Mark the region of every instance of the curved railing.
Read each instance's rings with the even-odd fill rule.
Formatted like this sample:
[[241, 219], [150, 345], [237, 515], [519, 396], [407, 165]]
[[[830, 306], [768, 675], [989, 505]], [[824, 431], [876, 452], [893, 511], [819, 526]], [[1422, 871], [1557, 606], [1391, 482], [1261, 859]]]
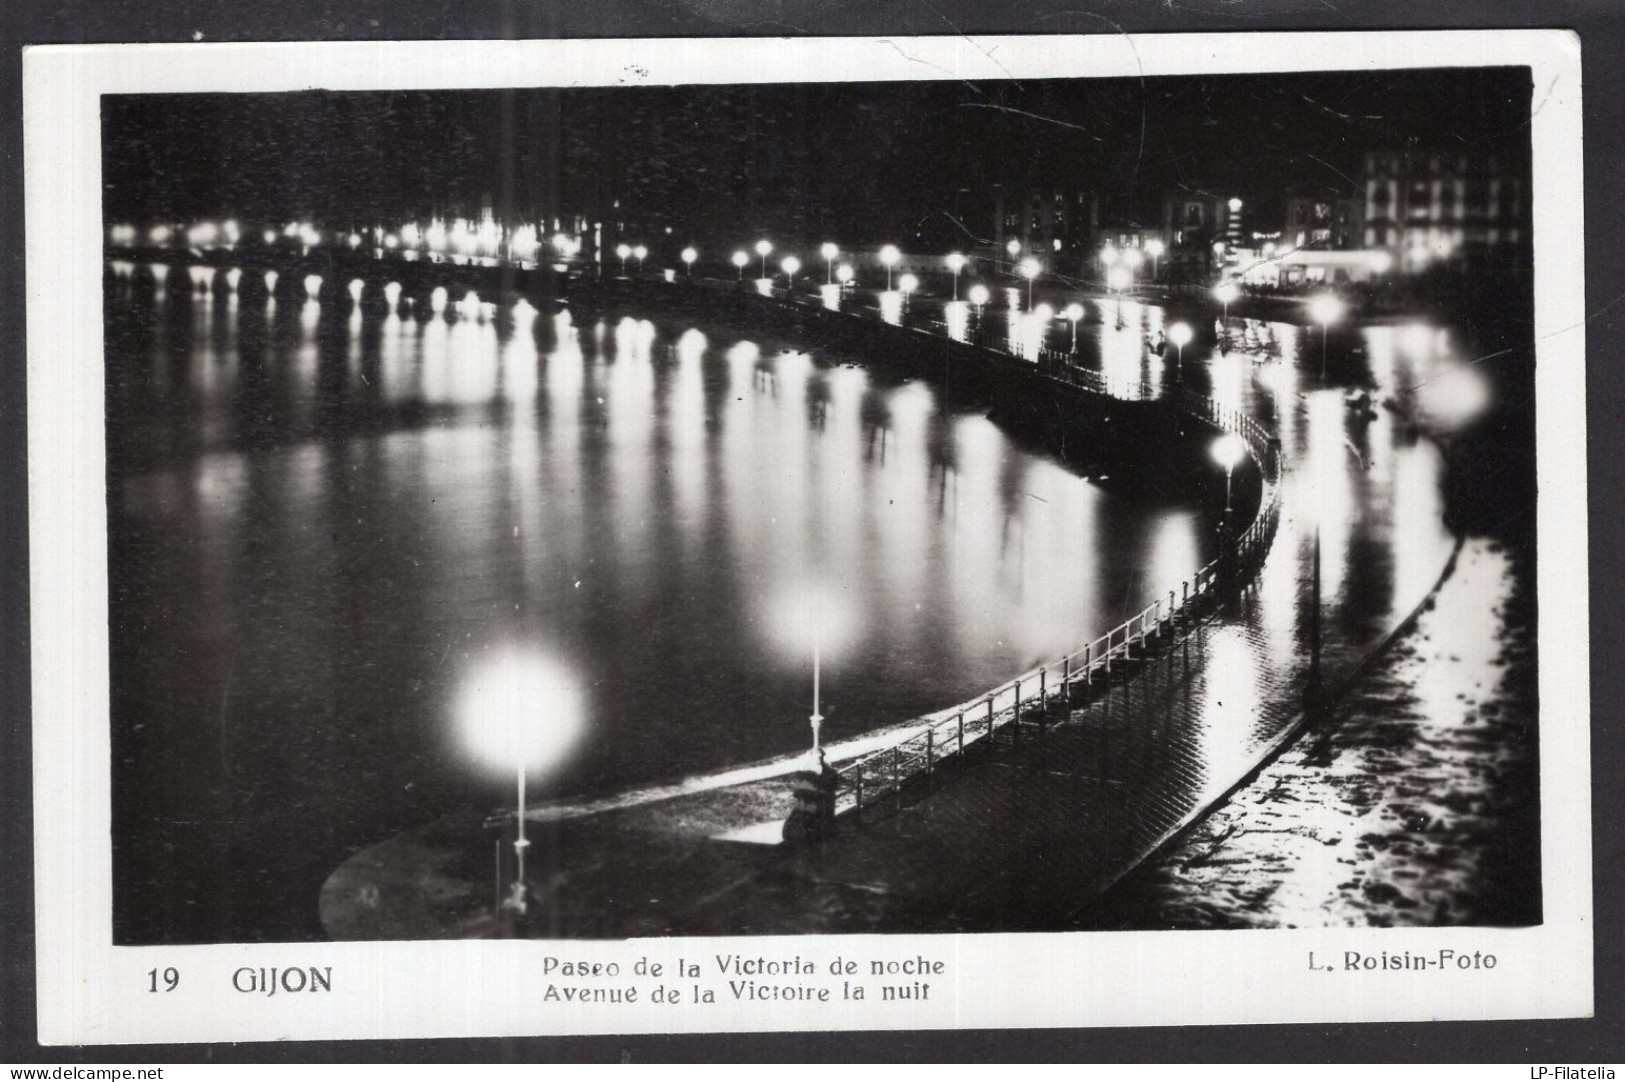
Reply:
[[[1099, 637], [1049, 664], [1038, 666], [975, 698], [917, 719], [921, 727], [901, 726], [893, 742], [836, 768], [836, 814], [858, 812], [882, 802], [901, 802], [904, 788], [979, 744], [990, 744], [1005, 730], [1019, 744], [1024, 724], [1045, 728], [1056, 703], [1070, 704], [1110, 688], [1113, 678], [1186, 632], [1216, 604], [1219, 597], [1239, 587], [1261, 563], [1275, 535], [1280, 515], [1280, 453], [1278, 441], [1255, 418], [1217, 401], [1179, 387], [1171, 391], [1140, 381], [1115, 381], [1071, 363], [1069, 354], [1045, 348], [1030, 362], [1036, 375], [1087, 392], [1121, 399], [1157, 401], [1241, 438], [1265, 481], [1265, 494], [1255, 519], [1218, 557]], [[803, 309], [837, 314], [777, 293], [771, 299]], [[978, 342], [977, 349], [1014, 359], [1018, 356]]]

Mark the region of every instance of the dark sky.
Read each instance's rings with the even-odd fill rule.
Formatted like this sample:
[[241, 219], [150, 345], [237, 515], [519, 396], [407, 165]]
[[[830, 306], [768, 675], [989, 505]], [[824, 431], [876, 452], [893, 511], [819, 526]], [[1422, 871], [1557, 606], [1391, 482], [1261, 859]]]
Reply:
[[489, 198], [498, 212], [539, 215], [577, 211], [608, 220], [618, 213], [638, 229], [704, 236], [765, 230], [812, 239], [833, 232], [854, 243], [885, 236], [946, 240], [965, 229], [984, 236], [995, 182], [1097, 190], [1112, 213], [1151, 221], [1167, 189], [1186, 187], [1276, 204], [1286, 192], [1351, 194], [1366, 150], [1407, 147], [1483, 150], [1526, 163], [1531, 90], [1527, 68], [1124, 79], [431, 92], [144, 95], [104, 99], [105, 210], [110, 220], [178, 219], [229, 213], [254, 222], [309, 216], [334, 224], [367, 224], [434, 212], [472, 214]]

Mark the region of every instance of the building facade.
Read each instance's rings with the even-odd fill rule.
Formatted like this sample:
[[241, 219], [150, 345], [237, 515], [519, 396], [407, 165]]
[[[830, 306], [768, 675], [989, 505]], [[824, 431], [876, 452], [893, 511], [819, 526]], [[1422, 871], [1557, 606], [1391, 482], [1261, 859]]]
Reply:
[[1422, 269], [1419, 264], [1477, 259], [1529, 246], [1529, 205], [1521, 176], [1496, 156], [1456, 151], [1445, 153], [1372, 152], [1365, 156], [1363, 246], [1388, 250], [1410, 270]]

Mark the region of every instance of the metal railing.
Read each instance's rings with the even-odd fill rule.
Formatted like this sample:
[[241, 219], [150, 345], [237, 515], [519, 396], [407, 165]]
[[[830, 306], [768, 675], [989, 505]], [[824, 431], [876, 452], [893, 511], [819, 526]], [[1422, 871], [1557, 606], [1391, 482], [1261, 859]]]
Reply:
[[[1280, 444], [1258, 420], [1230, 406], [1178, 386], [1171, 390], [1140, 381], [1116, 381], [1072, 363], [1069, 354], [1043, 347], [1035, 362], [981, 342], [959, 344], [1030, 364], [1038, 375], [1085, 392], [1122, 399], [1156, 401], [1240, 437], [1265, 480], [1265, 497], [1252, 523], [1215, 558], [1187, 579], [1081, 648], [967, 701], [918, 719], [920, 728], [903, 727], [891, 744], [837, 767], [836, 815], [887, 805], [901, 807], [905, 789], [980, 745], [991, 747], [1004, 732], [1018, 745], [1026, 728], [1046, 729], [1058, 705], [1071, 706], [1110, 689], [1112, 683], [1194, 626], [1224, 596], [1250, 579], [1274, 538], [1280, 515]], [[773, 300], [828, 317], [876, 322], [875, 317], [809, 304], [775, 290]], [[887, 323], [899, 331], [931, 333]]]
[[[1240, 437], [1260, 471], [1266, 489], [1257, 515], [1245, 531], [1226, 542], [1222, 553], [1178, 585], [1079, 649], [966, 701], [917, 719], [919, 727], [901, 726], [894, 741], [837, 768], [836, 814], [861, 813], [867, 808], [902, 805], [905, 789], [980, 746], [990, 747], [1005, 733], [1019, 745], [1027, 728], [1046, 729], [1059, 703], [1069, 709], [1081, 699], [1088, 701], [1191, 629], [1225, 596], [1239, 589], [1256, 571], [1274, 538], [1280, 518], [1280, 444], [1262, 424], [1242, 411], [1179, 386], [1170, 389], [1141, 381], [1113, 380], [1072, 363], [1070, 354], [1045, 347], [1034, 360], [983, 341], [960, 341], [921, 327], [895, 324], [844, 307], [833, 310], [775, 287], [771, 296], [755, 292], [742, 294], [793, 307], [816, 319], [877, 324], [901, 333], [937, 338], [1008, 361], [1019, 361], [1036, 375], [1089, 394], [1159, 403]], [[735, 282], [714, 282], [700, 287], [736, 290]]]

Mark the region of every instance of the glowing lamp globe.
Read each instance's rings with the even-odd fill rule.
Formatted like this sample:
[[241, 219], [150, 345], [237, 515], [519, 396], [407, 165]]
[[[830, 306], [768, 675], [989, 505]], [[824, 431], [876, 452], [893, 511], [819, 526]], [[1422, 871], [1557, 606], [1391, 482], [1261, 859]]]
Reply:
[[1344, 312], [1344, 304], [1340, 299], [1331, 294], [1320, 294], [1309, 300], [1309, 309], [1311, 316], [1315, 322], [1325, 326], [1338, 321]]
[[898, 288], [905, 294], [909, 294], [915, 291], [918, 287], [918, 279], [913, 273], [905, 273], [898, 279]]
[[641, 262], [647, 257], [648, 249], [643, 245], [638, 245], [633, 250], [633, 255]]
[[681, 254], [681, 258], [687, 264], [692, 264], [697, 257], [697, 251], [692, 247], [686, 247]]
[[952, 272], [956, 274], [962, 270], [966, 262], [965, 256], [956, 252], [949, 254], [946, 258], [946, 262]]
[[1110, 289], [1116, 291], [1122, 291], [1127, 289], [1131, 282], [1131, 274], [1126, 267], [1119, 265], [1111, 267], [1108, 273], [1107, 284]]
[[844, 285], [850, 283], [854, 277], [854, 271], [851, 265], [844, 264], [836, 269], [835, 276], [838, 282]]
[[1039, 274], [1041, 269], [1037, 260], [1030, 257], [1022, 260], [1018, 267], [1019, 273], [1030, 281], [1036, 278]]
[[879, 255], [879, 259], [885, 266], [890, 267], [895, 266], [898, 262], [900, 258], [900, 251], [895, 245], [887, 244], [881, 248]]
[[617, 256], [623, 261], [632, 255], [632, 250], [629, 245], [623, 243], [617, 246], [615, 250]]
[[514, 650], [501, 653], [465, 680], [459, 704], [459, 719], [466, 748], [485, 764], [498, 770], [537, 773], [559, 764], [579, 739], [585, 717], [578, 680], [558, 663], [540, 654]]
[[1076, 322], [1082, 319], [1086, 312], [1080, 303], [1075, 302], [1070, 304], [1063, 310], [1063, 317], [1072, 322]]
[[820, 252], [822, 256], [826, 261], [831, 260], [837, 255], [839, 251], [836, 245], [830, 242], [825, 242], [821, 247]]
[[1216, 286], [1213, 291], [1215, 298], [1223, 304], [1227, 305], [1234, 302], [1239, 296], [1239, 288], [1234, 282], [1226, 281]]
[[968, 292], [968, 297], [971, 303], [979, 307], [988, 303], [990, 296], [988, 288], [984, 285], [979, 283], [972, 286]]
[[757, 242], [755, 246], [755, 250], [758, 255], [764, 257], [773, 250], [773, 245], [768, 240], [764, 239]]
[[784, 258], [781, 262], [781, 269], [785, 272], [787, 276], [793, 277], [801, 268], [800, 259], [792, 255]]
[[1211, 448], [1211, 453], [1215, 461], [1228, 471], [1234, 469], [1244, 458], [1246, 451], [1245, 443], [1235, 434], [1227, 434], [1215, 440]]
[[732, 264], [739, 268], [743, 268], [749, 262], [749, 258], [746, 252], [740, 250], [734, 252], [731, 258]]
[[1183, 322], [1179, 322], [1170, 326], [1167, 333], [1168, 339], [1181, 349], [1192, 340], [1192, 330], [1189, 325]]

